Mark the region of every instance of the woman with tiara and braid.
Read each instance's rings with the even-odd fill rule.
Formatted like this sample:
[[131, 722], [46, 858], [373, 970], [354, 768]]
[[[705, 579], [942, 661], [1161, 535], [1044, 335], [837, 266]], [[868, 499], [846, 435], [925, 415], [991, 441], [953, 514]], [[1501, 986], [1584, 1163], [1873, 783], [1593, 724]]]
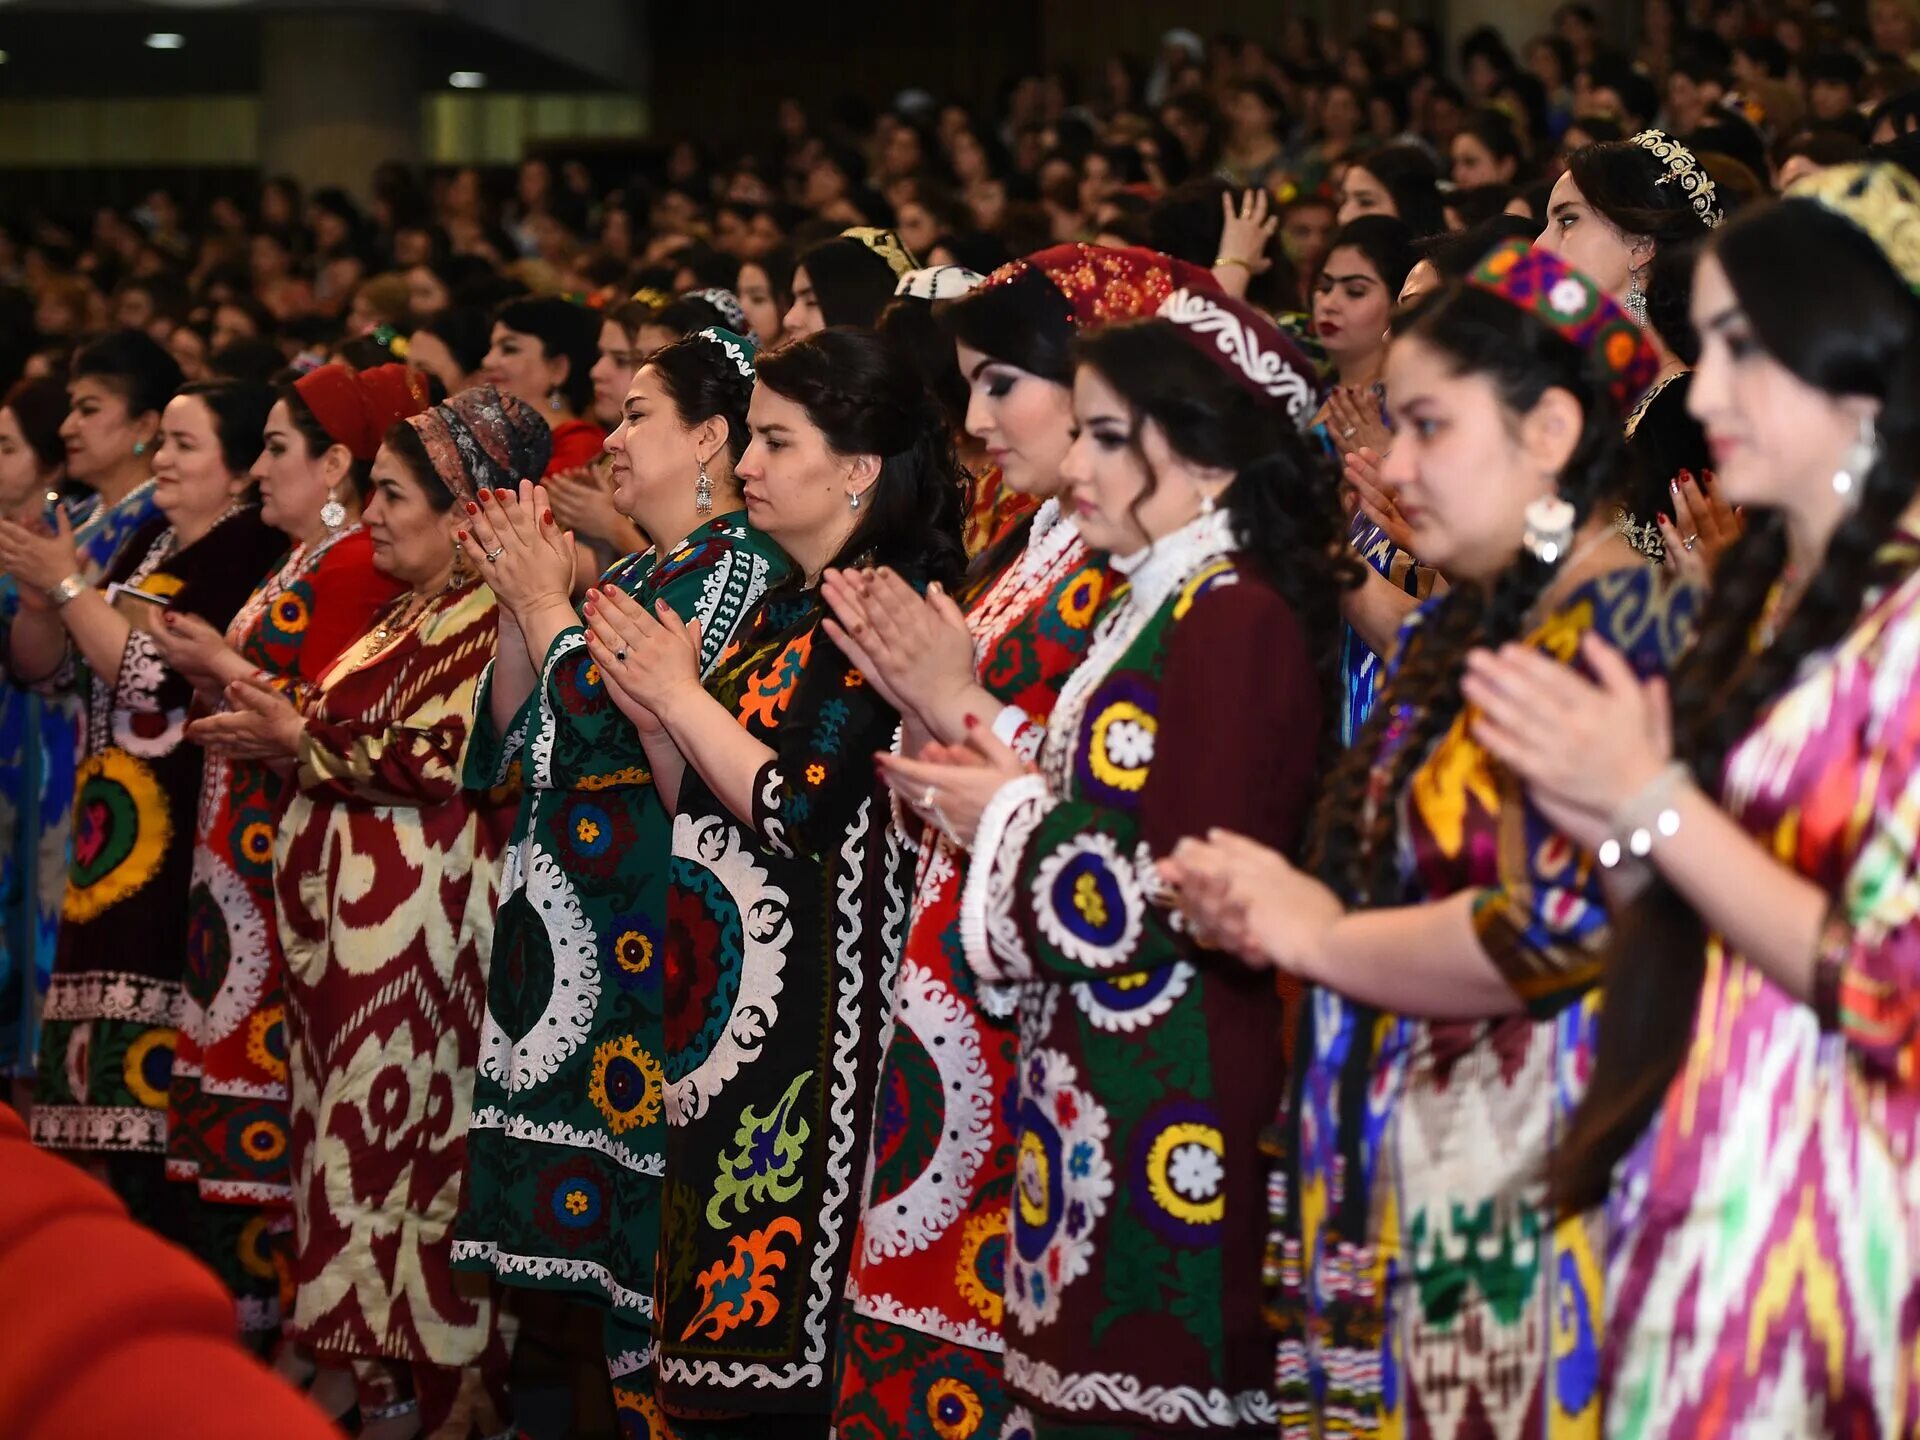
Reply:
[[1693, 310], [1704, 344], [1689, 403], [1709, 434], [1726, 496], [1754, 513], [1749, 531], [1722, 559], [1694, 648], [1667, 687], [1637, 681], [1610, 649], [1589, 645], [1586, 676], [1506, 651], [1473, 657], [1470, 684], [1484, 741], [1631, 895], [1606, 962], [1607, 999], [1589, 1091], [1554, 1155], [1554, 1197], [1571, 1208], [1608, 1199], [1612, 1229], [1604, 1394], [1610, 1436], [1895, 1436], [1920, 1430], [1920, 923], [1915, 913], [1920, 737], [1920, 185], [1888, 164], [1836, 166], [1795, 184], [1779, 204], [1732, 222], [1707, 248]]
[[1279, 1341], [1280, 1434], [1586, 1436], [1597, 1424], [1602, 1225], [1596, 1212], [1556, 1217], [1545, 1205], [1538, 1172], [1575, 1102], [1592, 1046], [1606, 905], [1592, 858], [1522, 793], [1471, 735], [1461, 684], [1470, 648], [1510, 643], [1570, 659], [1587, 633], [1608, 639], [1636, 674], [1663, 675], [1686, 641], [1692, 595], [1636, 556], [1612, 525], [1622, 458], [1621, 419], [1658, 368], [1655, 355], [1623, 308], [1563, 260], [1514, 240], [1493, 249], [1472, 274], [1425, 297], [1395, 326], [1387, 388], [1396, 435], [1381, 475], [1412, 530], [1417, 552], [1453, 582], [1404, 626], [1391, 677], [1362, 733], [1330, 774], [1304, 870], [1246, 838], [1220, 831], [1180, 846], [1165, 872], [1189, 918], [1217, 943], [1311, 984], [1278, 1143], [1269, 1274]]

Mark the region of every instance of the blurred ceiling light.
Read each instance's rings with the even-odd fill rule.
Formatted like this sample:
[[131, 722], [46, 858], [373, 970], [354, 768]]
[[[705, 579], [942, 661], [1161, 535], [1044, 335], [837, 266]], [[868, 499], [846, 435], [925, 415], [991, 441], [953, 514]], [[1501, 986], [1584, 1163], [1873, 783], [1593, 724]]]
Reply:
[[144, 42], [147, 48], [157, 50], [181, 50], [186, 43], [183, 35], [171, 32], [154, 32], [147, 35]]
[[489, 80], [484, 72], [462, 70], [452, 72], [448, 78], [448, 82], [453, 88], [464, 89], [476, 89], [485, 88]]

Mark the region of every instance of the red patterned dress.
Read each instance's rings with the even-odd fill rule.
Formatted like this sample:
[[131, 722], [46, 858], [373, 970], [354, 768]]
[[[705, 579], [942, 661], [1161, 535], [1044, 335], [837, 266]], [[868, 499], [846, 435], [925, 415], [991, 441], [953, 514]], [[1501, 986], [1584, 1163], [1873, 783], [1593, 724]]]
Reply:
[[[185, 1000], [170, 1086], [167, 1178], [195, 1184], [202, 1202], [200, 1254], [221, 1273], [238, 1300], [241, 1332], [268, 1335], [280, 1327], [282, 1273], [290, 1263], [291, 1191], [287, 1165], [287, 1084], [283, 968], [274, 917], [272, 855], [285, 781], [268, 768], [213, 750], [204, 759], [188, 907]], [[240, 610], [227, 629], [227, 642], [241, 657], [295, 695], [305, 692], [346, 645], [370, 629], [376, 612], [402, 588], [373, 569], [369, 539], [357, 525], [295, 549]]]
[[[841, 1341], [843, 1367], [835, 1423], [842, 1440], [873, 1440], [901, 1434], [998, 1435], [1006, 1410], [1000, 1377], [1003, 1268], [1016, 1153], [1005, 1102], [1016, 1084], [1017, 1034], [1010, 1020], [1017, 994], [980, 985], [960, 954], [959, 903], [967, 855], [940, 836], [924, 831], [912, 917], [896, 989], [893, 1028], [881, 1065], [864, 1209], [855, 1237]], [[1060, 687], [1084, 654], [1110, 580], [1103, 560], [1092, 557], [1054, 498], [1039, 507], [1026, 545], [977, 585], [968, 607], [979, 682], [1007, 705], [995, 730], [1030, 757], [1035, 757]]]
[[[497, 604], [489, 587], [471, 583], [434, 601], [420, 623], [382, 650], [357, 641], [318, 684], [274, 856], [277, 915], [286, 967], [296, 1258], [292, 1333], [330, 1362], [383, 1361], [411, 1364], [426, 1434], [449, 1409], [462, 1367], [501, 1359], [487, 1281], [454, 1274], [450, 1252], [466, 1169], [466, 1144], [501, 863], [515, 813], [512, 793], [463, 791], [461, 781], [480, 679], [495, 646]], [[363, 1382], [383, 1367], [360, 1365]]]

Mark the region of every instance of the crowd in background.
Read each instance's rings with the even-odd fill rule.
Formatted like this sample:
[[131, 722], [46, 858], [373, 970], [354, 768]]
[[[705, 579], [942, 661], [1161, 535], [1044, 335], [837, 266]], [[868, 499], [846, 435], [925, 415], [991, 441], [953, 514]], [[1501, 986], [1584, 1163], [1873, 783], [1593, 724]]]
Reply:
[[1896, 1434], [1920, 1424], [1913, 939], [1920, 327], [1920, 2], [1870, 0], [1863, 29], [1794, 3], [1647, 0], [1625, 54], [1579, 2], [1518, 48], [1490, 27], [1456, 38], [1379, 13], [1336, 35], [1290, 17], [1259, 37], [1167, 31], [1154, 55], [1017, 76], [988, 107], [922, 92], [780, 110], [772, 136], [676, 139], [626, 175], [555, 151], [502, 174], [379, 167], [368, 204], [279, 177], [193, 213], [163, 190], [125, 208], [0, 222], [0, 1064], [37, 1143], [73, 1157], [228, 1284], [241, 1337], [358, 1435], [508, 1435], [530, 1351], [569, 1359], [573, 1432], [636, 1436], [1216, 1434]]

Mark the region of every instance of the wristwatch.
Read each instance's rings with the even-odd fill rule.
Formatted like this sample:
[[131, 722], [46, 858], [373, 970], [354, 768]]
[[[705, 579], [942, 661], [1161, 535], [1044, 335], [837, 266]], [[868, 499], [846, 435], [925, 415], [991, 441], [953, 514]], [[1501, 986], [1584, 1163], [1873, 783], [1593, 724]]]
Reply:
[[57, 608], [63, 608], [89, 587], [83, 577], [76, 573], [68, 576], [46, 592], [48, 600]]

